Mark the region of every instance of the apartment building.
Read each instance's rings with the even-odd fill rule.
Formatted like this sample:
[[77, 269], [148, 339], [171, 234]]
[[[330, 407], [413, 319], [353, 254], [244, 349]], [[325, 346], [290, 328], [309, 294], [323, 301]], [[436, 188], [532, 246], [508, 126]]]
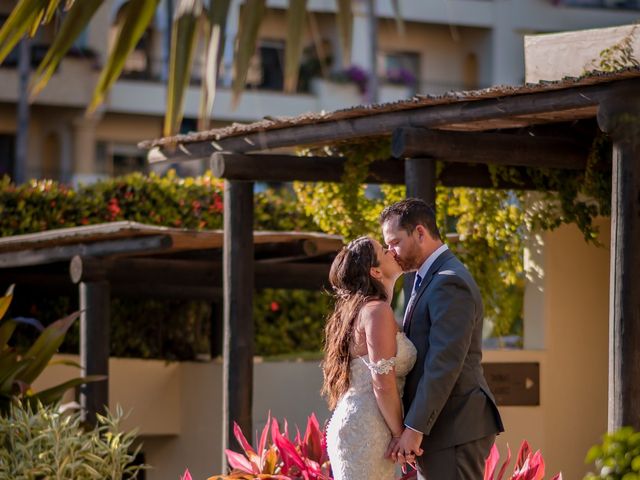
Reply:
[[[377, 0], [378, 48], [375, 74], [379, 80], [378, 101], [390, 101], [420, 93], [438, 94], [450, 90], [481, 88], [496, 84], [516, 84], [524, 82], [523, 36], [527, 34], [573, 30], [633, 23], [640, 12], [640, 0], [402, 0], [400, 4], [405, 33], [399, 33], [390, 0]], [[135, 148], [138, 140], [160, 136], [165, 108], [165, 88], [171, 11], [177, 0], [161, 0], [154, 21], [128, 60], [122, 78], [116, 83], [103, 107], [92, 118], [84, 115], [101, 65], [106, 57], [117, 19], [126, 0], [107, 0], [88, 28], [64, 60], [48, 86], [31, 104], [26, 178], [46, 177], [76, 183], [147, 168], [144, 153]], [[361, 81], [373, 74], [367, 19], [364, 2], [355, 1], [351, 68], [344, 71], [335, 18], [335, 0], [310, 0], [307, 32], [297, 94], [282, 93], [284, 44], [286, 32], [286, 0], [271, 0], [259, 34], [259, 43], [248, 80], [247, 89], [238, 107], [232, 110], [230, 93], [232, 49], [243, 1], [232, 0], [227, 32], [228, 38], [213, 116], [213, 127], [235, 122], [250, 122], [266, 116], [289, 116], [309, 111], [332, 110], [370, 101]], [[16, 107], [18, 95], [17, 50], [0, 67], [0, 175], [14, 171], [15, 157]], [[184, 132], [196, 129], [201, 62], [196, 58], [185, 108]], [[32, 43], [32, 64], [38, 64], [56, 32], [53, 24], [39, 33]], [[15, 1], [0, 0], [0, 23], [6, 19]], [[198, 173], [203, 165], [177, 165], [182, 174]]]

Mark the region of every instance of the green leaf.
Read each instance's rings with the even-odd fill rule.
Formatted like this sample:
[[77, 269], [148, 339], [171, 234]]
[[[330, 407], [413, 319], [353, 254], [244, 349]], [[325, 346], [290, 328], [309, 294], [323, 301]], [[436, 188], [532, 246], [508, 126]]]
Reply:
[[15, 361], [1, 371], [0, 372], [0, 391], [4, 394], [9, 394], [11, 393], [14, 382], [20, 379], [20, 378], [33, 362], [33, 358], [24, 358], [19, 361], [16, 357]]
[[[3, 318], [10, 305], [12, 301], [13, 296], [14, 284], [10, 285], [5, 294], [6, 295], [0, 298], [0, 319]], [[0, 343], [0, 346], [2, 346], [2, 343]]]
[[266, 0], [247, 0], [244, 5], [242, 12], [237, 41], [235, 48], [234, 63], [234, 76], [232, 84], [232, 108], [237, 107], [241, 94], [245, 87], [247, 75], [251, 59], [256, 50], [258, 33], [262, 19], [264, 18], [266, 7]]
[[91, 375], [93, 376], [80, 377], [72, 379], [50, 388], [28, 396], [30, 402], [40, 401], [44, 404], [49, 404], [60, 400], [64, 393], [71, 388], [88, 383], [107, 380], [107, 376], [103, 375]]
[[17, 326], [17, 322], [11, 320], [7, 320], [0, 325], [0, 352], [6, 347], [8, 342], [11, 337]]
[[42, 0], [21, 0], [14, 8], [6, 21], [0, 29], [0, 63], [2, 63], [7, 56], [30, 29], [35, 20], [38, 16], [42, 7]]
[[303, 37], [306, 13], [306, 8], [307, 0], [290, 0], [287, 12], [287, 34], [285, 55], [284, 91], [291, 93], [295, 93], [297, 85], [303, 44]]
[[29, 349], [24, 357], [30, 357], [34, 359], [32, 363], [27, 370], [23, 372], [21, 380], [29, 384], [31, 384], [45, 368], [62, 343], [67, 331], [81, 313], [76, 312], [75, 313], [56, 321], [47, 327]]
[[191, 77], [191, 69], [197, 38], [197, 27], [202, 11], [202, 2], [198, 0], [182, 0], [177, 7], [172, 29], [172, 38], [170, 56], [169, 75], [167, 91], [167, 102], [163, 134], [167, 137], [178, 131], [184, 108], [184, 101]]
[[212, 113], [214, 104], [221, 53], [224, 49], [226, 24], [230, 0], [214, 1], [208, 11], [208, 23], [207, 34], [208, 40], [204, 55], [205, 59], [204, 63], [205, 67], [204, 75], [202, 85], [200, 103], [200, 119], [199, 130], [205, 130], [209, 128], [209, 120]]
[[350, 0], [337, 0], [338, 9], [337, 13], [337, 17], [340, 35], [340, 42], [342, 50], [342, 63], [345, 68], [349, 66], [351, 62], [352, 31], [353, 29], [353, 14]]
[[76, 2], [64, 19], [60, 30], [56, 35], [44, 58], [36, 70], [31, 86], [31, 94], [32, 98], [40, 92], [46, 85], [54, 73], [67, 52], [79, 35], [83, 32], [98, 9], [102, 4], [104, 0], [83, 0], [80, 2]]
[[133, 50], [153, 19], [159, 0], [130, 0], [125, 4], [120, 25], [118, 25], [117, 36], [107, 62], [103, 68], [91, 101], [87, 111], [92, 112], [104, 101], [105, 96], [122, 71], [128, 56]]

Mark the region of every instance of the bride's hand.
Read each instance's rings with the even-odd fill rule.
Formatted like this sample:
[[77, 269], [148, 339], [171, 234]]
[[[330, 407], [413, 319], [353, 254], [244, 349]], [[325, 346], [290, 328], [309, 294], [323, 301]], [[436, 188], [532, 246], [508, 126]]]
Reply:
[[385, 458], [388, 458], [395, 463], [397, 460], [397, 458], [393, 458], [392, 455], [397, 449], [397, 445], [400, 439], [402, 431], [401, 433], [397, 435], [393, 435], [385, 453]]

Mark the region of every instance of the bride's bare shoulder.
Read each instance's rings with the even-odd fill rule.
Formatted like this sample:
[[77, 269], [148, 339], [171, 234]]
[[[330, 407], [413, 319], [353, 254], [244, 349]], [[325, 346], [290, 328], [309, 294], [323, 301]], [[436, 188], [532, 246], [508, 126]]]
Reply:
[[364, 321], [374, 321], [372, 322], [385, 321], [394, 318], [392, 308], [388, 302], [381, 300], [370, 300], [362, 308], [361, 315]]

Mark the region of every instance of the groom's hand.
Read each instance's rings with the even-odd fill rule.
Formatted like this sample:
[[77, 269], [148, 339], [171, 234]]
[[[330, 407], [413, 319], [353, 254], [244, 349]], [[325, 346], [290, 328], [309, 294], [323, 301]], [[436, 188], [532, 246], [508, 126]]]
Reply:
[[415, 461], [415, 457], [423, 454], [423, 451], [420, 446], [423, 438], [423, 434], [406, 427], [391, 453], [391, 458], [395, 461], [403, 465], [408, 462], [413, 464]]

